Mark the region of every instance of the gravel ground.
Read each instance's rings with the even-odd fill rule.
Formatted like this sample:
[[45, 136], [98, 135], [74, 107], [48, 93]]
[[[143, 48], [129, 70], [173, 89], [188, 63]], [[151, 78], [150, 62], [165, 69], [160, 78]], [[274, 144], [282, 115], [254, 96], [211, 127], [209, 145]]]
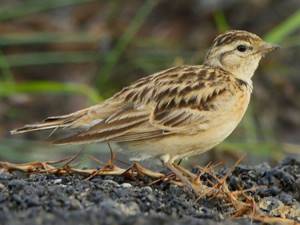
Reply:
[[[36, 174], [27, 175], [15, 172], [11, 173], [0, 171], [0, 224], [25, 225], [44, 224], [42, 225], [59, 224], [123, 224], [138, 225], [169, 224], [242, 225], [251, 224], [251, 219], [231, 219], [228, 215], [228, 207], [220, 200], [204, 200], [196, 201], [194, 195], [188, 191], [171, 184], [163, 183], [150, 186], [145, 185], [145, 180], [128, 181], [121, 177], [96, 177], [88, 182], [78, 175], [63, 176]], [[286, 159], [276, 166], [272, 168], [266, 163], [251, 167], [242, 165], [237, 166], [228, 179], [229, 189], [234, 190], [256, 187], [252, 194], [258, 203], [259, 209], [271, 216], [282, 216], [300, 221], [300, 162], [293, 159]], [[225, 174], [227, 169], [223, 168], [217, 173], [221, 176]], [[261, 224], [258, 222], [253, 222], [252, 224]]]

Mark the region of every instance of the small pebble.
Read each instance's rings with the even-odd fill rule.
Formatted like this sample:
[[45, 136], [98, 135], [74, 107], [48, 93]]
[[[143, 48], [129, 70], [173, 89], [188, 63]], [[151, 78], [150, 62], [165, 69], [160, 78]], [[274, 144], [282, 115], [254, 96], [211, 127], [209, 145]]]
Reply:
[[58, 184], [62, 183], [62, 179], [56, 179], [52, 182], [55, 184]]
[[130, 188], [133, 186], [129, 183], [122, 183], [120, 186], [120, 187], [125, 188]]
[[9, 180], [13, 178], [13, 174], [10, 173], [6, 171], [0, 169], [0, 180]]

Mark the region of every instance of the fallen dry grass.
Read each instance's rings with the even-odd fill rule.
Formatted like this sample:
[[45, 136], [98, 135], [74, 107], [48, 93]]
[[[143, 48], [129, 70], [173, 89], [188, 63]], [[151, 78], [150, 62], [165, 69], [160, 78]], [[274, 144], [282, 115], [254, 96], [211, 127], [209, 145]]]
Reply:
[[[286, 209], [291, 206], [285, 206], [283, 212], [279, 212], [280, 216], [271, 216], [261, 210], [260, 206], [262, 203], [255, 199], [250, 193], [255, 191], [255, 187], [250, 189], [230, 190], [227, 180], [236, 166], [240, 163], [242, 159], [240, 159], [235, 164], [222, 178], [216, 177], [214, 170], [216, 165], [209, 164], [204, 167], [197, 167], [199, 171], [195, 174], [185, 170], [185, 174], [189, 174], [193, 188], [197, 195], [197, 200], [206, 199], [213, 199], [225, 202], [224, 206], [232, 208], [228, 214], [233, 218], [248, 218], [252, 221], [258, 221], [267, 224], [300, 225], [297, 221], [287, 218], [285, 211], [293, 209]], [[91, 179], [96, 176], [103, 176], [107, 175], [120, 176], [124, 176], [131, 179], [137, 179], [143, 176], [149, 176], [153, 180], [149, 185], [154, 185], [160, 182], [170, 182], [186, 189], [186, 184], [182, 182], [173, 174], [165, 174], [151, 171], [143, 167], [139, 164], [135, 163], [131, 166], [125, 169], [117, 166], [113, 163], [115, 157], [112, 155], [110, 160], [101, 167], [97, 169], [79, 169], [72, 166], [80, 154], [80, 152], [74, 156], [56, 161], [33, 162], [17, 164], [8, 162], [0, 162], [0, 169], [10, 172], [15, 171], [20, 171], [26, 173], [33, 173], [62, 175], [71, 175], [78, 174], [82, 176], [86, 179]], [[201, 178], [206, 174], [213, 178], [205, 181]], [[101, 162], [91, 156], [90, 159], [99, 163]]]

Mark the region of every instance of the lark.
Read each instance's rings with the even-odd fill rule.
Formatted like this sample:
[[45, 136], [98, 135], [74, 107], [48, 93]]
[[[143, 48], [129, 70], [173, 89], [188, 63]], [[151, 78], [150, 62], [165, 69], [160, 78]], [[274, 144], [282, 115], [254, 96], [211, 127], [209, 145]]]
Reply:
[[219, 35], [214, 40], [206, 55], [203, 65], [185, 65], [173, 67], [142, 78], [126, 87], [102, 103], [66, 115], [47, 117], [42, 123], [32, 124], [11, 131], [12, 134], [16, 134], [39, 130], [63, 128], [65, 131], [76, 130], [76, 134], [70, 135], [54, 142], [56, 144], [80, 144], [96, 142], [106, 142], [118, 144], [124, 151], [144, 159], [151, 157], [159, 157], [165, 166], [182, 178], [180, 172], [174, 162], [179, 159], [203, 153], [222, 142], [237, 126], [245, 113], [249, 103], [253, 86], [251, 80], [262, 58], [268, 53], [277, 48], [277, 46], [264, 41], [258, 36], [250, 32], [239, 30], [232, 30]]

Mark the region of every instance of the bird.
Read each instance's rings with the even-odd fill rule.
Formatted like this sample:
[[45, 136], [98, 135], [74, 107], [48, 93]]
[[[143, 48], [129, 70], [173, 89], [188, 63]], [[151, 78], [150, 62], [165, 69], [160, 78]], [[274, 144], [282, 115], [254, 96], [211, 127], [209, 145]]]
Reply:
[[61, 128], [65, 131], [77, 130], [73, 134], [54, 141], [54, 144], [80, 144], [100, 142], [115, 143], [120, 146], [123, 152], [130, 153], [143, 159], [154, 158], [159, 158], [163, 164], [183, 180], [182, 173], [175, 164], [177, 160], [204, 153], [219, 144], [228, 137], [241, 121], [248, 107], [253, 87], [252, 78], [262, 58], [268, 53], [278, 48], [278, 46], [267, 42], [254, 33], [242, 30], [231, 30], [220, 34], [214, 39], [211, 46], [207, 52], [202, 65], [179, 65], [141, 78], [121, 90], [103, 102], [95, 105], [72, 113], [59, 116], [50, 116], [40, 123], [26, 125], [20, 128], [11, 131], [11, 134], [15, 134], [48, 129], [57, 129]]

